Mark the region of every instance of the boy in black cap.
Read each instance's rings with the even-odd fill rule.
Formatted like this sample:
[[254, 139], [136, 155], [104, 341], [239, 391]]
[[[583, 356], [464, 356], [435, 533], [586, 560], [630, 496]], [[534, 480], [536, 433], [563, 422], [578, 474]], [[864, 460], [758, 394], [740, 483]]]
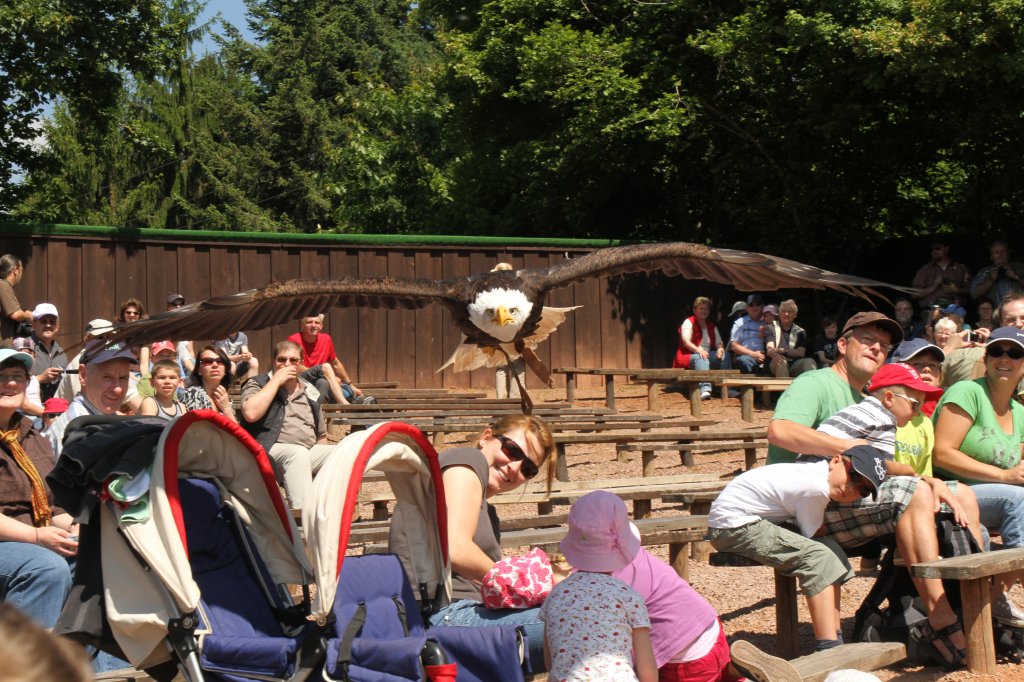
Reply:
[[[817, 462], [773, 465], [751, 469], [730, 482], [712, 504], [708, 518], [709, 538], [716, 550], [738, 554], [778, 569], [784, 575], [797, 577], [806, 596], [816, 640], [815, 650], [830, 649], [842, 643], [839, 610], [841, 584], [853, 577], [853, 572], [842, 550], [834, 543], [814, 537], [821, 528], [826, 508], [831, 501], [851, 502], [869, 495], [874, 496], [886, 475], [883, 453], [870, 446], [859, 445], [829, 459]], [[776, 524], [795, 523], [797, 532]]]

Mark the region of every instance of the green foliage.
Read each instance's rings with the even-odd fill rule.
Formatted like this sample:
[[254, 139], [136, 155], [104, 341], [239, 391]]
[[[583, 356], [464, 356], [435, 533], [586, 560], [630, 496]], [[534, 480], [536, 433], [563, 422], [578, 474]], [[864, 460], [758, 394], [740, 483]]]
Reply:
[[102, 130], [106, 122], [102, 112], [120, 96], [122, 70], [148, 72], [161, 62], [164, 43], [163, 7], [156, 1], [117, 0], [8, 0], [0, 5], [0, 143], [0, 215], [10, 210], [19, 193], [13, 179], [18, 169], [31, 170], [37, 157], [29, 143], [38, 135], [37, 125], [41, 108], [51, 97], [63, 96], [80, 117]]

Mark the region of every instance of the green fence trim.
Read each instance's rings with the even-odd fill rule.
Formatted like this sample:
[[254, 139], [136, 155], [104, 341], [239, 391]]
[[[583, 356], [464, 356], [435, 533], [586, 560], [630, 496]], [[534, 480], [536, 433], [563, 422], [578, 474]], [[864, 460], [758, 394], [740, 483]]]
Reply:
[[21, 236], [75, 236], [98, 237], [121, 240], [144, 240], [237, 242], [241, 243], [270, 242], [301, 244], [348, 245], [376, 245], [385, 246], [408, 245], [426, 246], [527, 247], [588, 249], [612, 247], [637, 242], [603, 239], [538, 238], [438, 235], [404, 235], [364, 234], [249, 232], [157, 229], [51, 224], [31, 224], [0, 221], [0, 235]]

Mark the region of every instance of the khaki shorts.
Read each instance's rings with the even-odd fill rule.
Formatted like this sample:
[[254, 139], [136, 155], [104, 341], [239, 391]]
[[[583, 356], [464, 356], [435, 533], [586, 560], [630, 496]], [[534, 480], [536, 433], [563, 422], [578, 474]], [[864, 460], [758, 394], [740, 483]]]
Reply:
[[784, 575], [797, 578], [806, 596], [814, 596], [830, 585], [844, 583], [855, 576], [848, 560], [840, 547], [828, 538], [809, 538], [765, 520], [760, 520], [735, 529], [710, 529], [708, 535], [712, 545], [718, 551], [737, 554], [777, 569]]

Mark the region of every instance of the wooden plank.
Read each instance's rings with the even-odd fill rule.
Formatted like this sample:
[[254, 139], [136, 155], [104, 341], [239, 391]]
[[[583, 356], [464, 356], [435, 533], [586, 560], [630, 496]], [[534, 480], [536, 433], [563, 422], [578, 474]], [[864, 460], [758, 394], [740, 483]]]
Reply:
[[724, 449], [768, 448], [767, 440], [743, 441], [728, 440], [719, 442], [683, 443], [630, 443], [619, 445], [618, 449], [626, 452], [647, 451], [678, 451], [701, 452]]
[[[706, 494], [718, 494], [729, 481], [713, 480], [688, 483], [677, 483], [652, 485], [646, 484], [631, 486], [616, 487], [613, 492], [625, 501], [659, 499], [665, 495]], [[493, 505], [550, 502], [561, 504], [569, 504], [593, 489], [580, 488], [560, 490], [549, 495], [545, 492], [514, 492], [492, 496], [487, 501]], [[365, 492], [360, 494], [359, 501], [363, 503], [390, 501], [394, 499], [393, 492], [389, 491]]]
[[904, 644], [896, 642], [865, 642], [844, 644], [839, 647], [797, 658], [790, 662], [800, 676], [803, 682], [822, 682], [832, 671], [850, 669], [864, 671], [873, 671], [900, 662], [906, 658], [906, 648]]
[[[358, 314], [358, 327], [360, 331], [359, 356], [347, 361], [356, 363], [354, 370], [360, 380], [377, 380], [390, 379], [409, 383], [409, 378], [402, 380], [389, 375], [387, 363], [389, 356], [383, 350], [387, 348], [387, 311], [360, 307]], [[360, 251], [358, 257], [359, 275], [387, 276], [387, 259], [385, 250]]]
[[[114, 268], [115, 262], [112, 246], [99, 242], [82, 243], [81, 254], [82, 262], [83, 310], [103, 311], [105, 315], [96, 315], [115, 322], [119, 309], [119, 301], [115, 300], [115, 289], [116, 281]], [[61, 316], [61, 323], [64, 323], [65, 311], [58, 309]]]
[[[210, 285], [210, 296], [222, 296], [232, 294], [241, 290], [239, 266], [240, 264], [238, 250], [222, 247], [211, 247], [209, 251]], [[267, 358], [262, 358], [263, 362], [266, 362]]]
[[[707, 529], [707, 518], [701, 516], [682, 515], [674, 517], [635, 520], [634, 522], [641, 534], [642, 545], [662, 544], [682, 538], [687, 538], [691, 541], [702, 538]], [[503, 533], [501, 543], [503, 547], [530, 546], [555, 543], [561, 540], [566, 531], [565, 526], [545, 529], [531, 529]]]
[[1024, 547], [967, 555], [914, 564], [912, 568], [913, 575], [920, 578], [965, 579], [976, 579], [1024, 569]]
[[[577, 341], [576, 316], [585, 312], [581, 308], [567, 314], [566, 321], [551, 335], [546, 343], [550, 345], [551, 361], [549, 367], [565, 364], [572, 364], [576, 363]], [[548, 297], [548, 305], [555, 307], [575, 307], [574, 287], [560, 287], [551, 291]], [[557, 386], [565, 380], [560, 376], [552, 376], [553, 381]], [[549, 265], [555, 264], [563, 256], [557, 255], [549, 259]]]
[[[352, 378], [357, 379], [357, 385], [365, 390], [370, 368], [364, 368], [360, 362], [359, 351], [361, 342], [360, 309], [353, 307], [335, 307], [329, 312], [325, 329], [330, 333], [334, 342], [336, 355], [346, 367]], [[359, 262], [356, 250], [332, 248], [329, 252], [330, 277], [335, 278], [359, 275]], [[368, 372], [366, 376], [361, 373], [364, 369]]]
[[[176, 290], [184, 296], [187, 303], [192, 303], [210, 298], [211, 292], [211, 282], [210, 257], [209, 246], [183, 245], [177, 249], [177, 274], [178, 286]], [[197, 354], [200, 348], [195, 348]]]
[[[442, 306], [431, 305], [414, 313], [415, 387], [428, 387], [435, 386], [440, 375], [436, 372], [447, 358], [443, 355], [442, 342], [442, 319], [446, 312]], [[438, 255], [418, 250], [415, 255], [415, 273], [417, 278], [430, 279], [440, 279], [442, 275], [442, 262]]]
[[[244, 290], [263, 286], [269, 283], [269, 274], [271, 270], [270, 248], [239, 250], [239, 283], [240, 289]], [[273, 366], [273, 345], [279, 341], [283, 340], [294, 331], [290, 324], [259, 330], [240, 330], [246, 332], [249, 342], [250, 350], [263, 361], [262, 369], [267, 370]]]
[[[573, 284], [575, 302], [582, 307], [574, 312], [577, 338], [585, 341], [578, 344], [576, 355], [578, 364], [587, 367], [599, 367], [602, 355], [601, 347], [607, 331], [602, 326], [600, 307], [602, 296], [602, 280], [593, 279]], [[577, 388], [599, 386], [601, 382], [582, 376], [577, 376]]]
[[[418, 343], [415, 311], [399, 308], [387, 312], [386, 350], [387, 354], [387, 378], [412, 386], [416, 385], [416, 347]], [[415, 259], [410, 251], [389, 250], [387, 257], [388, 275], [406, 278], [415, 274]]]
[[[50, 243], [47, 253], [47, 266], [50, 272], [61, 274], [51, 278], [47, 284], [47, 301], [57, 305], [62, 327], [71, 330], [79, 330], [75, 342], [79, 340], [88, 320], [98, 318], [113, 320], [112, 310], [109, 306], [95, 305], [91, 299], [90, 292], [83, 289], [82, 242], [59, 242], [55, 241]], [[32, 310], [38, 301], [19, 299], [24, 308]]]
[[[462, 250], [449, 250], [442, 253], [442, 270], [443, 278], [447, 279], [465, 275], [469, 273], [469, 254]], [[445, 360], [455, 351], [462, 338], [462, 334], [450, 315], [445, 314], [442, 319], [442, 331], [441, 340], [442, 354]], [[441, 377], [443, 386], [466, 388], [470, 386], [470, 374], [465, 372], [456, 372], [451, 367], [442, 371]]]

